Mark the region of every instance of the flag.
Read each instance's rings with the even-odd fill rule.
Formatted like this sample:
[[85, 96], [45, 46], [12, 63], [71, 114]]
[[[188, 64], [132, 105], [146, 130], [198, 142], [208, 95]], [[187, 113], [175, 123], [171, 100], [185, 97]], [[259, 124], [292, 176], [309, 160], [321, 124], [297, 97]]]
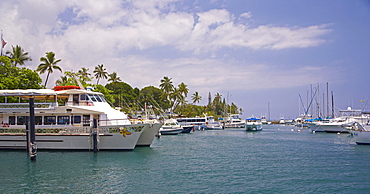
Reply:
[[7, 43], [3, 38], [1, 38], [2, 46], [3, 49]]

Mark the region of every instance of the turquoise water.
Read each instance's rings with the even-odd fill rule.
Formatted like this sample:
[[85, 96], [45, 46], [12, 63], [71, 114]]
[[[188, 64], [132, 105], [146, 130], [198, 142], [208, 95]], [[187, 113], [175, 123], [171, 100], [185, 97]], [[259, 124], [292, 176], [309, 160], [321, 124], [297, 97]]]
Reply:
[[171, 136], [163, 136], [159, 139], [155, 139], [150, 148], [137, 148], [133, 151], [126, 152], [108, 151], [102, 151], [96, 154], [89, 152], [48, 151], [38, 151], [37, 162], [30, 162], [26, 151], [0, 151], [0, 193], [154, 193], [170, 193], [174, 192], [187, 193], [328, 193], [370, 193], [370, 146], [364, 146], [356, 145], [348, 134], [340, 134], [312, 133], [307, 129], [303, 129], [299, 133], [297, 128], [290, 126], [271, 125], [266, 127], [261, 132], [246, 132], [242, 130], [198, 131], [191, 134], [182, 134]]

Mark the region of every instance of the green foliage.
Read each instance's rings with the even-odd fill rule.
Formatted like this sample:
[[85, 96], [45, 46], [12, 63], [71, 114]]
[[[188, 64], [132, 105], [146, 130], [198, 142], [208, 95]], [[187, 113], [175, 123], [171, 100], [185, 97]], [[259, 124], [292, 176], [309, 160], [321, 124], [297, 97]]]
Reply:
[[19, 63], [19, 65], [25, 65], [23, 64], [27, 61], [32, 61], [32, 59], [26, 55], [28, 55], [28, 52], [24, 52], [24, 50], [18, 45], [15, 46], [17, 47], [12, 46], [12, 51], [7, 51], [6, 54], [10, 56], [9, 57], [11, 61], [11, 63], [15, 65], [16, 67]]
[[36, 71], [41, 73], [42, 74], [46, 72], [47, 72], [47, 76], [44, 86], [45, 84], [45, 88], [46, 87], [49, 77], [50, 73], [53, 73], [54, 70], [60, 70], [58, 71], [62, 72], [62, 69], [56, 64], [58, 63], [62, 60], [60, 59], [56, 59], [55, 57], [55, 53], [51, 52], [47, 52], [46, 55], [46, 57], [42, 57], [40, 58], [40, 62], [41, 62], [36, 70]]
[[112, 91], [101, 85], [95, 85], [95, 89], [94, 90], [95, 92], [99, 92], [103, 94], [105, 99], [107, 100], [109, 104], [113, 105], [115, 102], [114, 98], [112, 94]]
[[[114, 82], [107, 84], [105, 87], [111, 91], [112, 91], [111, 94], [114, 99], [114, 106], [119, 107], [127, 107], [125, 108], [133, 107], [133, 103], [137, 97], [137, 95], [132, 87], [128, 84], [124, 82]], [[128, 110], [130, 109], [125, 109]]]
[[[76, 73], [67, 71], [56, 81], [56, 85], [64, 86], [67, 85], [78, 85], [76, 79], [85, 87], [90, 86], [94, 86], [96, 92], [101, 92], [112, 106], [119, 107], [127, 113], [132, 113], [135, 111], [143, 111], [145, 105], [148, 107], [153, 107], [153, 111], [158, 115], [163, 115], [165, 111], [170, 111], [180, 115], [188, 117], [203, 116], [203, 114], [212, 115], [215, 119], [226, 116], [227, 113], [239, 113], [243, 110], [237, 107], [234, 103], [227, 104], [221, 94], [217, 93], [212, 101], [209, 94], [209, 104], [205, 106], [194, 105], [202, 100], [202, 98], [197, 91], [191, 97], [191, 103], [187, 103], [186, 99], [189, 91], [188, 86], [182, 82], [176, 88], [173, 84], [172, 79], [166, 76], [160, 80], [159, 88], [152, 86], [148, 86], [141, 89], [137, 88], [132, 88], [128, 83], [122, 82], [116, 72], [108, 74], [103, 64], [96, 66], [93, 72], [97, 81], [96, 85], [87, 82], [92, 80], [88, 69], [83, 67]], [[37, 71], [41, 73], [48, 73], [45, 85], [46, 85], [50, 74], [55, 70], [63, 71], [56, 64], [62, 60], [55, 58], [55, 54], [51, 52], [46, 53], [46, 57], [41, 57], [40, 60], [42, 62], [35, 71], [25, 68], [17, 68], [16, 64], [22, 65], [24, 61], [30, 60], [26, 53], [19, 46], [12, 49], [18, 54], [13, 56], [23, 56], [18, 58], [17, 61], [6, 56], [0, 56], [0, 89], [37, 89], [42, 88], [41, 83], [42, 81]], [[104, 86], [98, 84], [100, 79], [108, 79], [110, 83]], [[8, 99], [12, 101], [17, 99]]]
[[160, 109], [157, 111], [161, 111], [163, 115], [164, 110], [169, 108], [170, 106], [170, 105], [166, 99], [163, 97], [165, 96], [163, 90], [153, 86], [148, 86], [140, 90], [140, 92], [138, 98], [139, 103], [142, 104], [153, 105], [156, 109]]
[[26, 68], [20, 68], [15, 66], [11, 64], [11, 60], [8, 57], [4, 56], [0, 56], [0, 89], [37, 89], [41, 88], [41, 85], [42, 79], [40, 78], [38, 73], [30, 69]]

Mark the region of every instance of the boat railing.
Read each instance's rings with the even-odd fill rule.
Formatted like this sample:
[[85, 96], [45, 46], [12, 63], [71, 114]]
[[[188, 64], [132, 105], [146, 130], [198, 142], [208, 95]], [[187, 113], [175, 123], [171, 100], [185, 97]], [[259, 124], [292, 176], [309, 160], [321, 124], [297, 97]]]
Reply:
[[[29, 108], [29, 103], [0, 103], [0, 108], [3, 109], [22, 109]], [[34, 108], [41, 109], [48, 109], [53, 108], [57, 106], [57, 103], [49, 102], [45, 103], [34, 103]]]
[[127, 125], [131, 124], [130, 120], [128, 119], [108, 119], [106, 120], [99, 120], [99, 126], [104, 126], [119, 125]]

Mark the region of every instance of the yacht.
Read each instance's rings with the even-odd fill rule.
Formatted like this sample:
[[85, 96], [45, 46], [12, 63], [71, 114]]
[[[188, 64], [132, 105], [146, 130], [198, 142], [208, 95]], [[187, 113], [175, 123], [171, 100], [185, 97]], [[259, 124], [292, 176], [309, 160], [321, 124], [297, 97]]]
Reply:
[[370, 145], [370, 126], [367, 122], [367, 124], [363, 124], [356, 122], [353, 123], [342, 125], [343, 128], [349, 129], [350, 133], [352, 136], [354, 142], [359, 145]]
[[340, 127], [344, 124], [352, 123], [354, 122], [358, 122], [362, 124], [367, 123], [368, 123], [369, 119], [370, 119], [368, 114], [362, 114], [362, 110], [357, 110], [350, 107], [349, 107], [345, 110], [340, 110], [339, 112], [339, 116], [335, 118], [331, 119], [327, 122], [325, 122], [319, 123], [320, 126], [325, 132], [330, 133], [350, 133], [347, 129]]
[[241, 119], [239, 114], [229, 114], [227, 118], [225, 120], [224, 124], [224, 128], [244, 128], [246, 123], [245, 122], [245, 121]]
[[[125, 113], [123, 113], [111, 107], [105, 99], [102, 93], [96, 92], [75, 86], [57, 86], [52, 89], [37, 89], [15, 90], [0, 90], [0, 149], [25, 149], [27, 146], [26, 121], [30, 114], [29, 101], [30, 97], [34, 99], [34, 114], [36, 142], [37, 149], [42, 149], [89, 150], [96, 146], [100, 150], [132, 150], [137, 146], [150, 146], [162, 123], [148, 123], [132, 124]], [[93, 144], [92, 132], [97, 132], [97, 146]]]

